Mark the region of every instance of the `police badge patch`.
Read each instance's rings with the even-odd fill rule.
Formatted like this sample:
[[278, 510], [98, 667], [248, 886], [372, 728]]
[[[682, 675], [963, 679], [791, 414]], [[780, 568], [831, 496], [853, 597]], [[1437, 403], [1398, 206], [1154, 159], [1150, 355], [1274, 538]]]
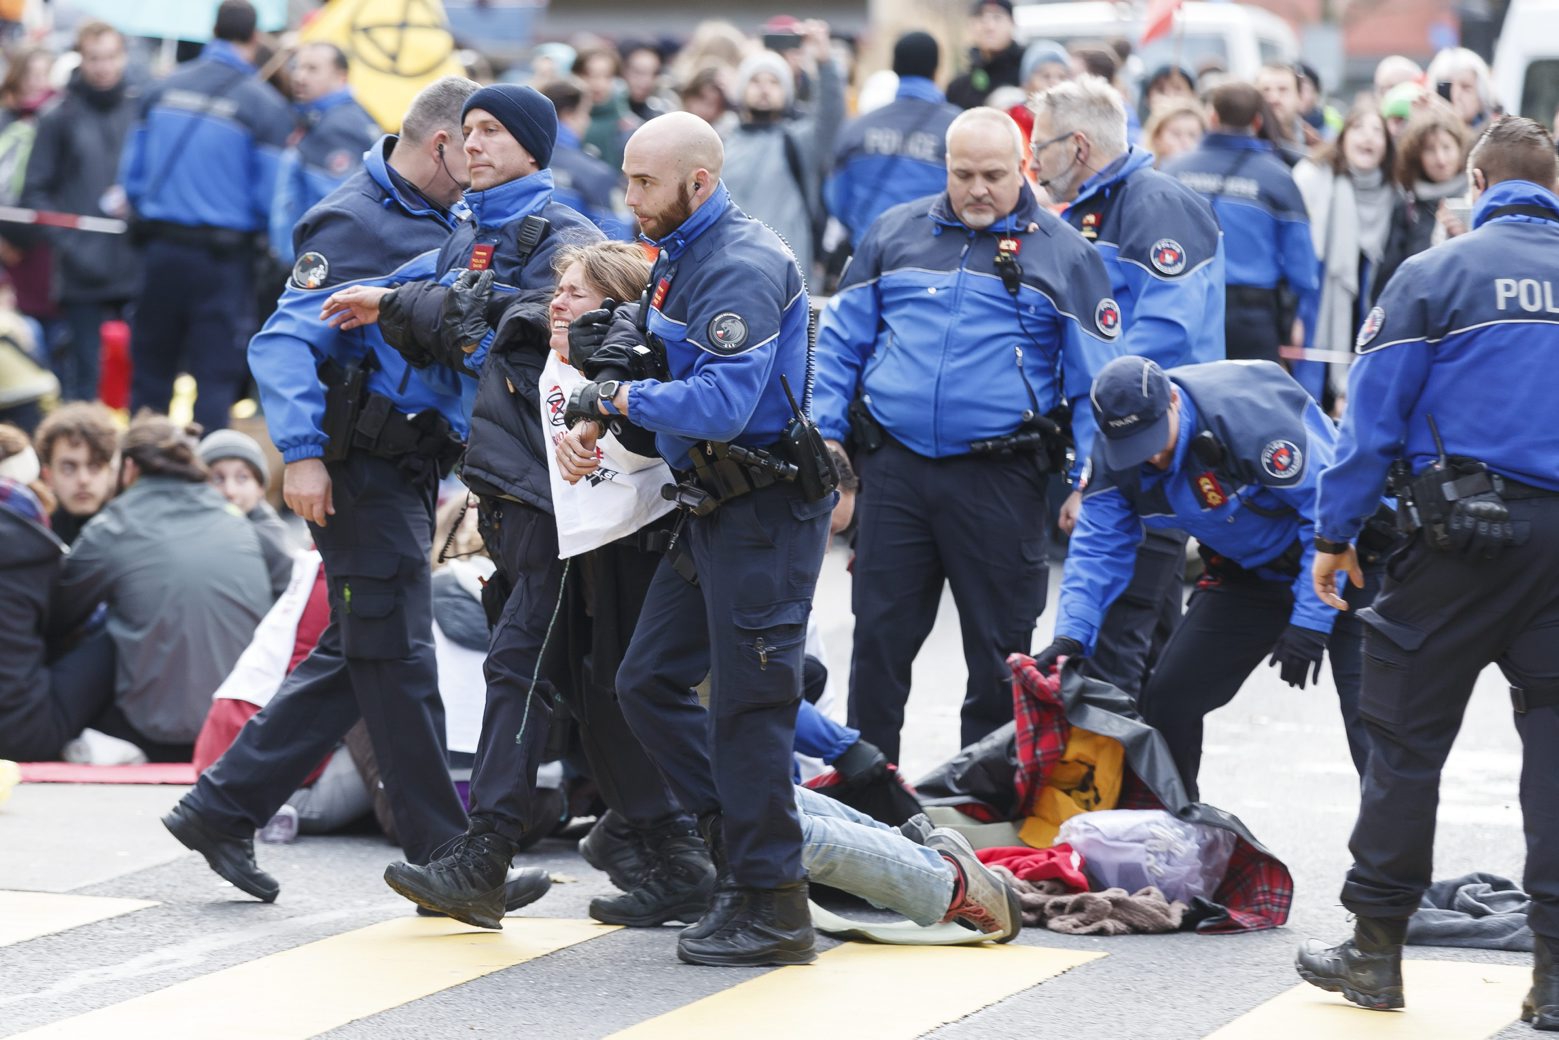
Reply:
[[1111, 339], [1116, 338], [1119, 334], [1121, 326], [1121, 314], [1117, 303], [1112, 298], [1105, 298], [1099, 302], [1096, 308], [1095, 318], [1097, 327], [1104, 336]]
[[1177, 275], [1184, 270], [1186, 261], [1185, 252], [1179, 243], [1173, 239], [1165, 238], [1155, 243], [1150, 254], [1151, 262], [1155, 269], [1168, 276]]
[[1275, 479], [1286, 480], [1297, 477], [1302, 469], [1304, 459], [1301, 450], [1294, 442], [1284, 439], [1276, 439], [1268, 443], [1261, 452], [1261, 463], [1267, 474]]
[[296, 259], [291, 275], [291, 282], [295, 287], [305, 290], [313, 290], [322, 287], [328, 278], [330, 264], [320, 252], [310, 251], [302, 254]]
[[740, 351], [749, 338], [749, 329], [744, 319], [735, 312], [722, 312], [710, 320], [708, 327], [709, 349], [716, 354], [725, 355], [732, 355]]
[[1382, 307], [1376, 305], [1367, 315], [1359, 330], [1356, 341], [1356, 350], [1360, 351], [1374, 340], [1380, 331], [1384, 321], [1385, 313]]

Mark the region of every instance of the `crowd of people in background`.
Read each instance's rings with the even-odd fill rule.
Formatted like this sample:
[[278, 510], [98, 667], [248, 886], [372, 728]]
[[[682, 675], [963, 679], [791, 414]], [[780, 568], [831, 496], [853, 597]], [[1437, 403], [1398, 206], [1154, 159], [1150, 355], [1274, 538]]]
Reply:
[[[267, 499], [279, 461], [267, 443], [228, 427], [236, 403], [251, 394], [244, 350], [290, 273], [296, 284], [327, 257], [293, 256], [292, 227], [357, 168], [381, 132], [350, 92], [347, 56], [329, 43], [284, 50], [258, 34], [248, 5], [225, 4], [210, 45], [161, 80], [130, 61], [133, 45], [104, 22], [83, 23], [64, 54], [33, 46], [11, 52], [0, 87], [0, 204], [130, 222], [130, 233], [0, 222], [0, 570], [0, 759], [190, 760], [212, 702], [275, 605], [287, 602], [294, 666], [308, 649], [303, 607], [323, 585], [300, 524], [287, 524]], [[987, 105], [1010, 114], [1029, 150], [1037, 95], [1073, 80], [1105, 85], [1125, 105], [1129, 145], [1196, 190], [1208, 175], [1207, 155], [1242, 149], [1259, 159], [1263, 205], [1287, 237], [1277, 254], [1222, 210], [1231, 311], [1229, 355], [1280, 358], [1336, 416], [1346, 404], [1344, 376], [1355, 330], [1403, 260], [1467, 230], [1465, 157], [1474, 135], [1500, 112], [1484, 61], [1459, 47], [1438, 53], [1426, 69], [1400, 55], [1381, 61], [1372, 88], [1349, 100], [1330, 96], [1308, 64], [1266, 64], [1247, 85], [1214, 63], [1133, 73], [1128, 42], [1019, 42], [1006, 0], [981, 0], [971, 8], [968, 55], [948, 54], [929, 33], [909, 32], [894, 42], [890, 69], [863, 75], [855, 41], [834, 35], [824, 22], [777, 18], [751, 32], [721, 20], [699, 23], [684, 41], [586, 38], [540, 44], [518, 73], [553, 104], [559, 123], [550, 169], [558, 201], [585, 215], [610, 239], [632, 241], [640, 231], [624, 204], [623, 147], [636, 128], [666, 112], [687, 111], [713, 126], [725, 143], [724, 183], [738, 205], [782, 235], [819, 298], [835, 287], [855, 246], [887, 208], [943, 190], [947, 130], [961, 109]], [[237, 158], [158, 151], [155, 101], [185, 83], [210, 82], [231, 95]], [[1233, 311], [1243, 288], [1276, 293], [1272, 342], [1246, 352], [1235, 343]], [[177, 372], [196, 376], [195, 427], [168, 418]], [[1052, 201], [1037, 153], [1028, 167], [1038, 202]], [[444, 626], [451, 646], [462, 642], [457, 619]]]

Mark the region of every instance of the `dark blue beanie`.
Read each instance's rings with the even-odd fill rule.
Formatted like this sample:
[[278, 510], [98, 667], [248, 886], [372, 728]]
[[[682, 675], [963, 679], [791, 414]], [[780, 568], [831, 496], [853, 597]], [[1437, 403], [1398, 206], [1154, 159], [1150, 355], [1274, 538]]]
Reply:
[[553, 102], [531, 87], [509, 84], [485, 86], [469, 96], [462, 109], [462, 119], [474, 109], [483, 110], [495, 117], [536, 161], [541, 169], [549, 165], [556, 140], [558, 127], [556, 111]]

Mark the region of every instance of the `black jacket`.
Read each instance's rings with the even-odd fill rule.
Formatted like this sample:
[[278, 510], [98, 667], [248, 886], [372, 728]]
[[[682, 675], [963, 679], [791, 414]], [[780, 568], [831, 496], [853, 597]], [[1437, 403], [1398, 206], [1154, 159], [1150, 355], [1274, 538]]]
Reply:
[[[27, 167], [20, 203], [25, 207], [92, 216], [104, 216], [99, 204], [107, 190], [118, 181], [118, 160], [136, 116], [138, 100], [135, 90], [124, 83], [112, 91], [97, 91], [85, 86], [77, 72], [59, 98], [41, 113]], [[127, 301], [139, 291], [139, 262], [128, 236], [63, 229], [49, 230], [58, 267], [57, 292], [62, 303]]]
[[1371, 303], [1377, 299], [1391, 277], [1406, 259], [1430, 248], [1434, 231], [1437, 225], [1436, 216], [1440, 200], [1420, 199], [1410, 196], [1401, 196], [1394, 204], [1388, 236], [1380, 265], [1373, 279]]
[[[0, 504], [0, 734], [26, 732], [35, 728], [29, 721], [40, 703], [46, 702], [50, 681], [46, 663], [46, 631], [51, 591], [65, 547], [50, 531]], [[29, 757], [53, 757], [60, 749], [30, 749]], [[22, 754], [22, 749], [11, 749], [13, 754]]]
[[1015, 42], [1006, 49], [984, 60], [978, 50], [971, 51], [970, 70], [954, 79], [948, 86], [946, 93], [948, 102], [966, 110], [982, 105], [993, 90], [1005, 86], [1020, 86], [1021, 66], [1025, 48]]

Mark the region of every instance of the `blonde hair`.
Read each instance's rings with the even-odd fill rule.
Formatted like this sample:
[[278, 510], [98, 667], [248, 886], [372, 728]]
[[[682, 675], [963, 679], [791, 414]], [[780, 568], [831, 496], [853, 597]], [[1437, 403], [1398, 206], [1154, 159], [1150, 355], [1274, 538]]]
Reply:
[[1158, 133], [1171, 121], [1182, 116], [1191, 116], [1197, 119], [1204, 134], [1208, 128], [1208, 121], [1205, 106], [1199, 101], [1189, 98], [1174, 98], [1160, 101], [1143, 127], [1141, 139], [1146, 147], [1151, 151]]
[[587, 245], [565, 247], [559, 250], [553, 265], [555, 275], [560, 277], [575, 263], [581, 264], [584, 281], [591, 288], [620, 303], [635, 300], [640, 296], [649, 279], [651, 264], [641, 248], [631, 243], [606, 242]]

